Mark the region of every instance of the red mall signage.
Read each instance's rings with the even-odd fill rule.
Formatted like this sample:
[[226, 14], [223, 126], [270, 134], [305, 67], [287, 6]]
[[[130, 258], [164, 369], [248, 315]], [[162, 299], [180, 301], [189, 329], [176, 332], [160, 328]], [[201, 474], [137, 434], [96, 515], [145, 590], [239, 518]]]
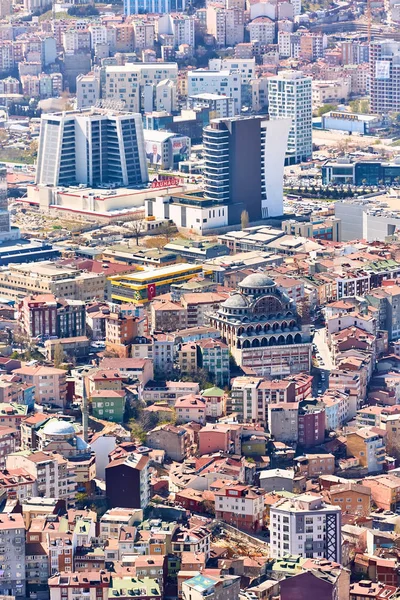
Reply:
[[160, 180], [153, 180], [151, 184], [151, 188], [164, 188], [173, 186], [177, 186], [181, 185], [181, 179], [177, 177], [173, 177], [171, 178]]

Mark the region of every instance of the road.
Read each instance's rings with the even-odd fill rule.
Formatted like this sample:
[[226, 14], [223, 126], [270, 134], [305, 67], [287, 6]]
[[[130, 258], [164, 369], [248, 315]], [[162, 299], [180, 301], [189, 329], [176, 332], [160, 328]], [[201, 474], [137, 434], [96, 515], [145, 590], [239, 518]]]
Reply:
[[326, 338], [326, 331], [324, 326], [321, 326], [317, 328], [316, 327], [313, 341], [321, 358], [318, 358], [319, 367], [315, 369], [314, 380], [314, 391], [318, 393], [318, 389], [324, 391], [329, 387], [329, 374], [333, 367], [331, 355]]

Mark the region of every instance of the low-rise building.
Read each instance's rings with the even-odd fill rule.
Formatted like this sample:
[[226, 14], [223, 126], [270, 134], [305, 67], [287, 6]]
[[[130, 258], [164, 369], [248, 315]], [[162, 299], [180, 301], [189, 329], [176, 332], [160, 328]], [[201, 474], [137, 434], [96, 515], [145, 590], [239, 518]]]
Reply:
[[179, 398], [175, 403], [176, 419], [178, 423], [188, 423], [193, 421], [204, 425], [206, 421], [206, 402], [199, 396], [190, 395], [188, 396]]
[[66, 370], [45, 366], [26, 366], [15, 370], [13, 373], [17, 375], [26, 383], [34, 385], [35, 391], [35, 402], [39, 404], [47, 404], [56, 406], [60, 408], [64, 408], [66, 403], [67, 386], [66, 381]]
[[90, 600], [107, 600], [110, 589], [111, 582], [111, 578], [110, 574], [99, 571], [74, 572], [69, 571], [65, 571], [54, 574], [50, 577], [48, 581], [50, 592], [50, 600], [73, 600], [79, 595], [87, 597]]
[[371, 489], [367, 486], [350, 482], [331, 486], [328, 493], [328, 497], [331, 504], [339, 506], [341, 508], [342, 514], [349, 514], [354, 515], [367, 516], [370, 514], [371, 504]]
[[212, 339], [205, 339], [197, 341], [197, 346], [199, 355], [198, 366], [209, 373], [211, 379], [216, 385], [223, 386], [227, 385], [229, 383], [230, 375], [230, 368], [229, 349], [227, 345], [220, 340]]
[[347, 455], [358, 459], [360, 466], [365, 467], [369, 473], [377, 473], [382, 471], [385, 460], [386, 452], [385, 446], [381, 436], [369, 428], [362, 428], [357, 431], [347, 433]]
[[115, 422], [120, 424], [123, 420], [125, 410], [126, 396], [125, 392], [121, 390], [94, 390], [90, 396], [93, 416], [97, 418]]
[[234, 484], [229, 484], [214, 492], [215, 498], [215, 517], [240, 529], [248, 531], [258, 531], [262, 528], [264, 519], [264, 502], [265, 490], [256, 487]]
[[165, 451], [167, 457], [175, 461], [182, 462], [189, 454], [191, 442], [189, 434], [183, 427], [167, 424], [155, 428], [147, 434], [146, 440], [146, 444], [151, 448]]
[[217, 577], [199, 574], [187, 580], [182, 583], [182, 597], [194, 600], [235, 600], [239, 597], [240, 585], [240, 577], [233, 575], [225, 575]]

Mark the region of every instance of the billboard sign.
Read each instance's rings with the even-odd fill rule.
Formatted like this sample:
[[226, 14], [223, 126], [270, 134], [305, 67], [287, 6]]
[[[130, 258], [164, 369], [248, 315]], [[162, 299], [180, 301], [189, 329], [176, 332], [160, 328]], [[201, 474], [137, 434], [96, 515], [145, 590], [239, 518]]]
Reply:
[[145, 148], [147, 161], [152, 165], [157, 165], [161, 166], [163, 162], [162, 159], [162, 145], [160, 142], [150, 141], [146, 141]]
[[171, 139], [172, 149], [173, 161], [175, 162], [188, 160], [190, 153], [190, 140], [186, 135], [181, 137], [176, 137]]
[[384, 60], [377, 60], [375, 66], [375, 75], [376, 79], [381, 80], [389, 80], [390, 78], [390, 61]]

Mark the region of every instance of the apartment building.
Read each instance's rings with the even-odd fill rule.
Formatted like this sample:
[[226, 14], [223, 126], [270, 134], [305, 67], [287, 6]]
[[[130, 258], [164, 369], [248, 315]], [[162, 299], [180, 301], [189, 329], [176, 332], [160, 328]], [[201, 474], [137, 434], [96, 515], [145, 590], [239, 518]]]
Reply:
[[6, 459], [7, 456], [15, 451], [16, 445], [18, 441], [18, 433], [16, 428], [5, 426], [0, 426], [0, 470], [5, 469]]
[[155, 428], [147, 434], [146, 445], [154, 449], [160, 449], [164, 450], [167, 456], [174, 461], [181, 462], [187, 457], [191, 443], [189, 434], [183, 427], [167, 424]]
[[369, 516], [371, 509], [371, 490], [368, 486], [351, 482], [348, 482], [343, 484], [331, 486], [328, 493], [328, 497], [331, 504], [339, 506], [343, 514], [347, 514], [365, 516]]
[[312, 81], [311, 77], [305, 76], [299, 71], [282, 71], [277, 76], [269, 77], [268, 82], [269, 116], [271, 120], [289, 117], [293, 120], [289, 133], [287, 156], [288, 165], [306, 160], [312, 157], [312, 90], [311, 85]]
[[119, 507], [128, 508], [138, 508], [145, 509], [148, 505], [150, 498], [149, 463], [149, 457], [135, 453], [130, 453], [126, 457], [111, 461], [106, 467], [106, 494], [109, 501], [109, 505], [113, 508]]
[[77, 108], [82, 109], [88, 108], [94, 105], [100, 98], [100, 78], [98, 73], [89, 73], [87, 74], [81, 74], [77, 76], [76, 83]]
[[235, 115], [240, 113], [242, 103], [241, 98], [241, 75], [238, 73], [233, 73], [229, 70], [225, 69], [218, 71], [211, 71], [204, 69], [196, 69], [198, 70], [189, 71], [187, 76], [188, 86], [188, 96], [193, 96], [199, 94], [209, 93], [228, 96], [234, 99]]
[[104, 541], [108, 539], [119, 539], [120, 531], [122, 527], [131, 527], [136, 522], [140, 522], [143, 517], [143, 513], [140, 509], [136, 510], [120, 508], [114, 508], [108, 510], [100, 519], [100, 530], [99, 535], [101, 540]]
[[335, 471], [335, 459], [334, 455], [328, 453], [326, 454], [319, 453], [317, 454], [304, 454], [296, 459], [297, 472], [309, 478], [316, 478], [322, 475], [332, 475]]
[[151, 331], [162, 331], [166, 332], [177, 331], [187, 328], [187, 312], [184, 307], [177, 303], [169, 301], [153, 301], [150, 306], [150, 315]]
[[370, 45], [369, 54], [370, 78], [371, 112], [375, 114], [386, 114], [392, 111], [398, 111], [400, 108], [400, 85], [399, 81], [400, 65], [399, 61], [400, 51], [400, 42], [389, 39], [387, 40], [373, 40]]
[[266, 493], [264, 489], [250, 486], [234, 484], [229, 484], [215, 491], [215, 515], [217, 519], [220, 519], [242, 530], [258, 532], [262, 528], [264, 516], [264, 497]]
[[21, 325], [25, 333], [31, 338], [41, 337], [43, 339], [51, 337], [65, 338], [82, 336], [86, 334], [85, 321], [85, 303], [81, 301], [64, 299], [58, 300], [53, 294], [44, 294], [35, 296], [28, 296], [24, 298], [18, 307], [19, 316]]
[[280, 558], [288, 554], [297, 555], [307, 558], [323, 558], [341, 563], [341, 512], [340, 507], [325, 504], [321, 496], [306, 493], [290, 500], [284, 499], [280, 500], [270, 508], [271, 556], [275, 558]]
[[219, 386], [223, 386], [228, 385], [230, 377], [230, 371], [229, 348], [224, 342], [210, 338], [197, 341], [199, 363], [199, 367], [204, 369], [208, 373], [210, 374], [210, 380]]
[[[156, 109], [154, 102], [154, 97], [158, 86], [165, 80], [170, 80], [176, 85], [178, 77], [178, 67], [176, 63], [128, 63], [123, 66], [107, 66], [105, 69], [105, 75], [104, 98], [114, 100], [117, 98], [124, 102], [126, 109], [135, 113], [146, 112], [151, 112]], [[173, 105], [173, 110], [177, 110], [177, 106]]]
[[48, 583], [50, 594], [50, 600], [76, 600], [77, 597], [87, 598], [87, 600], [107, 600], [109, 592], [111, 576], [103, 571], [91, 571], [79, 572], [65, 571], [56, 573], [49, 578]]
[[348, 406], [347, 419], [349, 420], [355, 417], [361, 405], [364, 396], [362, 388], [362, 383], [359, 372], [338, 368], [331, 371], [329, 377], [329, 389], [348, 394]]
[[193, 421], [196, 423], [205, 424], [206, 420], [206, 402], [199, 396], [189, 395], [189, 396], [178, 398], [175, 403], [176, 419], [178, 423], [189, 423]]
[[265, 425], [268, 421], [268, 406], [271, 404], [290, 403], [296, 401], [296, 386], [294, 381], [282, 380], [275, 380], [271, 381], [258, 377], [243, 376], [235, 378], [232, 383], [232, 393], [231, 400], [233, 412], [238, 413], [239, 420], [243, 422], [257, 422]]
[[35, 389], [35, 402], [40, 405], [45, 404], [56, 406], [60, 408], [64, 408], [66, 404], [67, 387], [65, 370], [52, 367], [42, 366], [34, 366], [32, 367], [26, 366], [15, 370], [14, 374], [19, 376], [23, 382], [33, 385]]
[[0, 552], [3, 573], [0, 585], [0, 594], [7, 596], [25, 597], [25, 590], [26, 584], [25, 579], [25, 526], [22, 515], [18, 513], [0, 513]]
[[199, 574], [182, 583], [182, 598], [191, 598], [191, 600], [230, 600], [239, 596], [240, 588], [240, 577], [233, 575], [225, 575], [218, 577]]
[[8, 269], [0, 272], [0, 295], [15, 300], [20, 300], [28, 295], [52, 293], [57, 297], [80, 300], [87, 302], [96, 298], [101, 300], [105, 299], [106, 277], [101, 273], [91, 273], [69, 267], [59, 265], [51, 260], [38, 263], [26, 263], [10, 265]]
[[375, 433], [369, 428], [362, 428], [354, 432], [349, 432], [347, 435], [347, 456], [353, 457], [358, 459], [360, 466], [366, 468], [369, 473], [375, 473], [382, 472], [386, 454], [386, 449], [382, 437]]
[[7, 470], [22, 469], [35, 479], [35, 496], [50, 498], [64, 499], [68, 502], [74, 502], [76, 491], [76, 475], [75, 470], [61, 454], [41, 452], [32, 452], [27, 450], [13, 453], [6, 458], [6, 466]]

